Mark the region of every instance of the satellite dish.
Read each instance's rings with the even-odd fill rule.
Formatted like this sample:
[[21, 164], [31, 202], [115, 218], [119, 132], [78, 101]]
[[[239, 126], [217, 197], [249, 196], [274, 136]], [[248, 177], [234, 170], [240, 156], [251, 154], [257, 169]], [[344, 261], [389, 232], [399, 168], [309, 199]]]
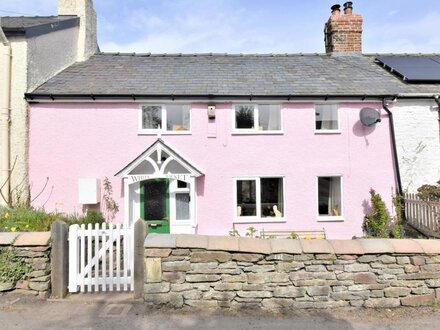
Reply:
[[363, 125], [369, 127], [374, 125], [379, 122], [381, 122], [380, 115], [378, 111], [372, 108], [362, 108], [360, 112], [360, 120]]

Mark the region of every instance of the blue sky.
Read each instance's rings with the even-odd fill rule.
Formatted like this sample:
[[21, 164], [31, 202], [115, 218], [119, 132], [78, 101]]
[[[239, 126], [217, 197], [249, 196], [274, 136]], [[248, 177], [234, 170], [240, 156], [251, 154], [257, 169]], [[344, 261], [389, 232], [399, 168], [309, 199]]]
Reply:
[[[317, 0], [116, 0], [94, 0], [98, 18], [98, 34], [99, 44], [102, 51], [169, 53], [182, 52], [275, 53], [324, 52], [323, 27], [330, 14], [330, 7], [338, 1]], [[388, 52], [399, 53], [440, 53], [440, 5], [438, 0], [353, 0], [354, 12], [362, 14], [364, 18], [363, 49], [364, 53]], [[17, 16], [19, 12], [28, 15], [55, 15], [57, 0], [0, 0], [0, 16]]]

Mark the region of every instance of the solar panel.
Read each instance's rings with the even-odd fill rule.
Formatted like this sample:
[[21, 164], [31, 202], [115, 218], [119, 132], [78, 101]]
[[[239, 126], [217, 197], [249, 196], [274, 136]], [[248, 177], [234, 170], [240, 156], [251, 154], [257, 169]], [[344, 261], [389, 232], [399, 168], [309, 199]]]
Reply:
[[413, 81], [419, 81], [440, 82], [440, 56], [380, 56], [376, 59], [393, 72], [395, 72], [410, 82]]

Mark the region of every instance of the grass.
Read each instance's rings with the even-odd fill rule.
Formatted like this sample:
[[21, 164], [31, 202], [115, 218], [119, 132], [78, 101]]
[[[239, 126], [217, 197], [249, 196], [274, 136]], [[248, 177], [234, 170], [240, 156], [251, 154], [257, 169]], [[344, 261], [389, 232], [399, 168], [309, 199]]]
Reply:
[[67, 215], [63, 213], [55, 212], [47, 212], [43, 209], [37, 209], [27, 206], [18, 206], [11, 208], [0, 208], [0, 232], [31, 231], [49, 231], [53, 222], [59, 220], [66, 222], [69, 225], [76, 224], [80, 225], [89, 223], [93, 224], [98, 223], [103, 223], [105, 220], [101, 212], [90, 210], [81, 215]]

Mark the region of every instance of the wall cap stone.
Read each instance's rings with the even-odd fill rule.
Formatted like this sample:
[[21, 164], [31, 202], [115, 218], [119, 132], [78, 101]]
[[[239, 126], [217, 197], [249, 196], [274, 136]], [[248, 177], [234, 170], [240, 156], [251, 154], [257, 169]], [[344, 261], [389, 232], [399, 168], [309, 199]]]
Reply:
[[394, 253], [399, 253], [403, 254], [412, 253], [421, 254], [425, 253], [424, 249], [422, 247], [417, 241], [418, 240], [408, 239], [391, 239], [393, 240], [389, 240], [394, 249]]
[[440, 252], [440, 240], [430, 239], [415, 239], [414, 241], [418, 243], [426, 254], [439, 254]]
[[18, 236], [21, 233], [9, 232], [0, 232], [0, 246], [8, 245], [12, 245], [12, 244]]
[[333, 249], [335, 254], [339, 254], [340, 255], [345, 254], [349, 254], [362, 255], [365, 253], [363, 248], [359, 241], [357, 240], [330, 240], [327, 242], [329, 242]]
[[50, 232], [21, 232], [13, 243], [12, 245], [15, 246], [42, 246], [49, 245], [51, 234]]
[[208, 247], [208, 236], [201, 235], [187, 234], [181, 234], [176, 236], [176, 247], [179, 248], [196, 248], [207, 249]]
[[176, 248], [176, 235], [170, 234], [159, 234], [154, 233], [150, 234], [147, 234], [147, 236], [144, 243], [144, 247], [149, 248]]
[[328, 240], [311, 240], [299, 239], [302, 249], [303, 253], [316, 253], [333, 254], [334, 252], [333, 248], [329, 242]]
[[269, 240], [271, 245], [272, 253], [284, 253], [297, 254], [301, 254], [302, 252], [302, 248], [300, 243], [299, 240], [295, 239], [271, 239]]
[[361, 245], [364, 251], [364, 254], [373, 254], [390, 253], [394, 253], [394, 249], [388, 239], [357, 239], [357, 240]]
[[400, 254], [440, 254], [440, 240], [416, 239], [364, 239], [342, 240], [320, 240], [288, 239], [267, 239], [221, 236], [194, 235], [184, 234], [148, 234], [143, 245], [147, 248], [197, 248], [211, 250], [237, 252], [256, 253], [261, 254], [282, 253], [299, 254], [303, 253], [322, 254], [350, 254], [354, 255], [395, 253]]

